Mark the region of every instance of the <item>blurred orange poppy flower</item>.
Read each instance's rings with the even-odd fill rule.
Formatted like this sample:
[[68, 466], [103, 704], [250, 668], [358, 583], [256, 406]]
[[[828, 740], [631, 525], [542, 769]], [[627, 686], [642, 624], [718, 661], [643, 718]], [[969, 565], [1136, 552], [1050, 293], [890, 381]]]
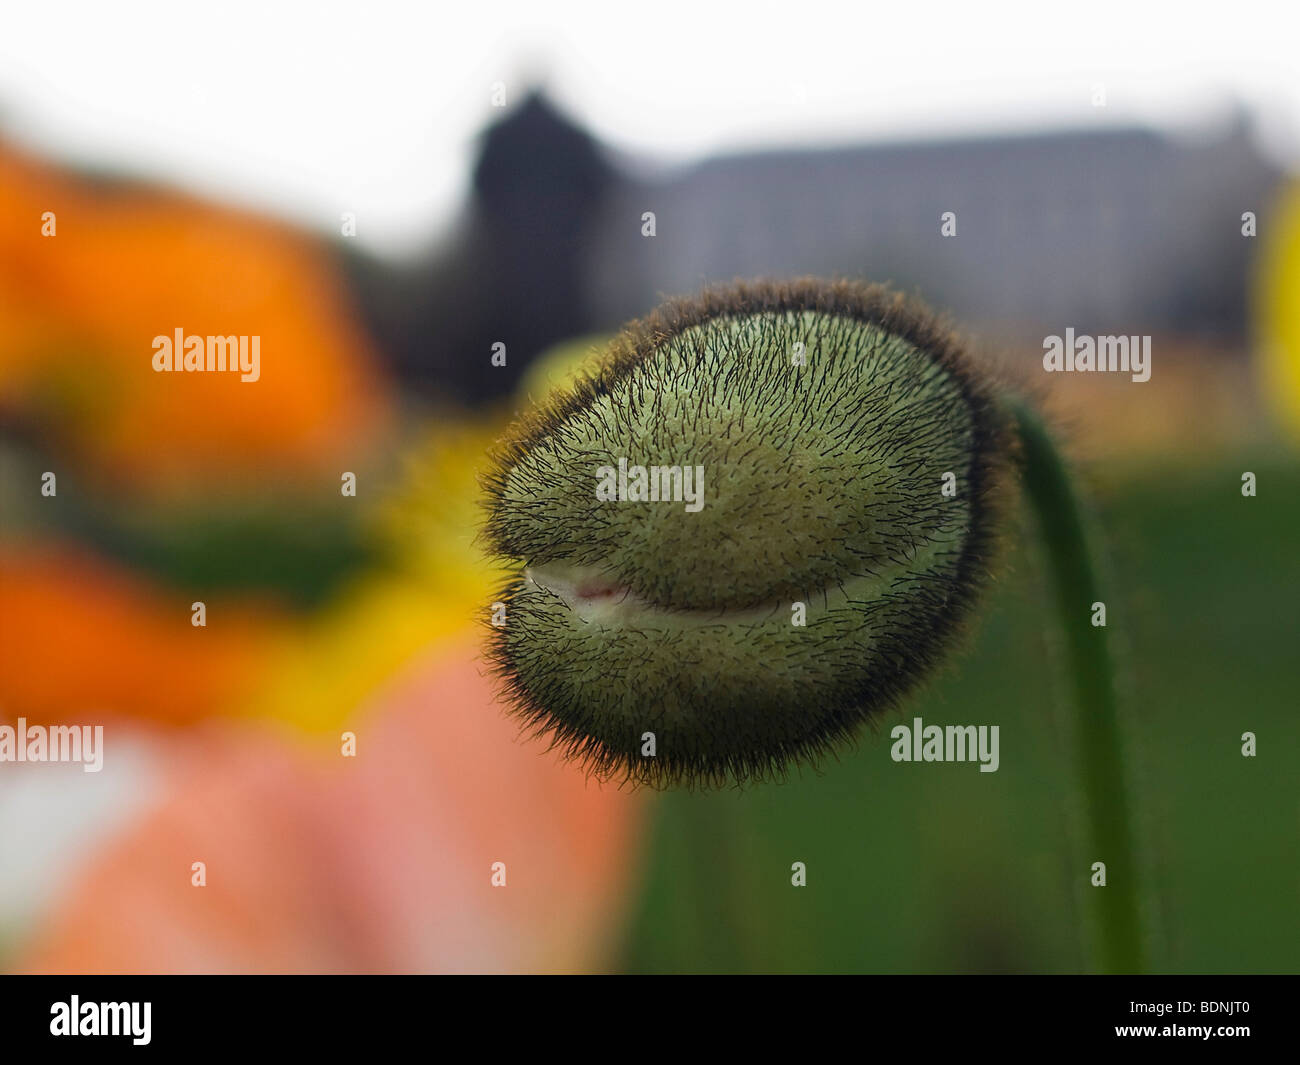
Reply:
[[289, 624], [274, 608], [241, 602], [205, 602], [215, 623], [203, 628], [191, 625], [190, 599], [180, 594], [167, 595], [133, 575], [72, 545], [33, 547], [10, 545], [0, 552], [0, 614], [5, 632], [0, 642], [0, 721], [26, 716], [30, 724], [64, 722], [94, 714], [97, 721], [125, 716], [148, 718], [160, 724], [186, 724], [243, 704], [282, 646]]
[[[244, 470], [284, 471], [356, 459], [357, 447], [382, 423], [387, 400], [367, 339], [351, 314], [344, 287], [319, 242], [263, 219], [161, 190], [91, 181], [47, 167], [0, 143], [0, 363], [0, 412], [30, 424], [96, 467], [149, 483], [237, 475]], [[172, 337], [179, 327], [189, 336], [260, 336], [260, 378], [250, 383], [229, 372], [156, 372], [152, 366], [154, 336]]]

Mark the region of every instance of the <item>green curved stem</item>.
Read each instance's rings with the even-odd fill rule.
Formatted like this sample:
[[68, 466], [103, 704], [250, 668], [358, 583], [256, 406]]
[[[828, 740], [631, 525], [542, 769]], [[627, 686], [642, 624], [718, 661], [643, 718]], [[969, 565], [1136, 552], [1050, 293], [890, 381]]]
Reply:
[[1021, 439], [1023, 484], [1042, 533], [1064, 639], [1073, 694], [1074, 738], [1084, 802], [1089, 866], [1096, 860], [1106, 863], [1106, 887], [1087, 887], [1095, 940], [1094, 965], [1103, 972], [1130, 973], [1143, 971], [1144, 957], [1139, 872], [1129, 811], [1124, 748], [1113, 664], [1107, 627], [1092, 625], [1092, 604], [1105, 601], [1093, 563], [1083, 515], [1064, 463], [1040, 417], [1027, 403], [1017, 400], [1010, 404]]

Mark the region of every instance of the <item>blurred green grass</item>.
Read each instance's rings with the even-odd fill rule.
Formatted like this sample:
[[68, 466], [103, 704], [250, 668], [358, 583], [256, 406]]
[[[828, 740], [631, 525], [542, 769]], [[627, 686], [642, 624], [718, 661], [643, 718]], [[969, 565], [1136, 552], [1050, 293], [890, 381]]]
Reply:
[[[1071, 744], [1041, 562], [1023, 520], [971, 641], [950, 667], [910, 704], [817, 774], [807, 771], [782, 786], [657, 796], [642, 888], [616, 964], [626, 971], [1073, 972], [1087, 968], [1083, 902], [1093, 855], [1082, 854]], [[1108, 622], [1118, 646], [1139, 842], [1147, 871], [1152, 969], [1163, 972], [1300, 972], [1300, 716], [1297, 711], [1300, 670], [1300, 462], [1274, 447], [1203, 463], [1148, 468], [1093, 488], [1093, 502], [1108, 554]], [[933, 724], [1000, 724], [1001, 768], [982, 775], [975, 764], [895, 764], [889, 757], [888, 728], [915, 715]], [[1239, 494], [1244, 469], [1259, 475], [1259, 496], [1249, 500]], [[1259, 738], [1256, 758], [1241, 757], [1241, 734], [1249, 730]], [[807, 865], [807, 887], [791, 886], [791, 864]]]

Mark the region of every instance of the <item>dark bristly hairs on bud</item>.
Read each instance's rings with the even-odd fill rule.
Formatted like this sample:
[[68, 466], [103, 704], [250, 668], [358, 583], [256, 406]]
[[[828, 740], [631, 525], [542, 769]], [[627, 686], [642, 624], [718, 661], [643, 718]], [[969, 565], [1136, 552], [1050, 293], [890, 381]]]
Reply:
[[[780, 283], [738, 283], [667, 304], [618, 335], [597, 367], [572, 389], [523, 417], [501, 442], [486, 480], [488, 545], [516, 568], [503, 594], [507, 621], [492, 630], [492, 657], [515, 710], [530, 728], [599, 775], [655, 785], [713, 785], [783, 776], [792, 765], [815, 762], [913, 689], [950, 649], [989, 571], [1011, 468], [1012, 431], [985, 372], [971, 361], [954, 333], [920, 304], [880, 285], [809, 280]], [[672, 467], [695, 480], [701, 506], [683, 506], [680, 493], [660, 502], [597, 495], [598, 475], [633, 467]]]

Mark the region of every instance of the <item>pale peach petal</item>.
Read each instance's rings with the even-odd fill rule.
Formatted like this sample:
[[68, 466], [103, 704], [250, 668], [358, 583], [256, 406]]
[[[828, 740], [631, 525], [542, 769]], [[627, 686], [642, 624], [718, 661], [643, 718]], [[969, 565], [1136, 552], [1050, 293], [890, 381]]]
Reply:
[[[561, 763], [536, 742], [519, 742], [517, 725], [503, 715], [474, 643], [465, 641], [418, 662], [356, 716], [357, 758], [341, 758], [337, 741], [310, 750], [257, 726], [225, 723], [176, 740], [175, 776], [165, 803], [93, 860], [32, 942], [19, 968], [47, 972], [353, 972], [578, 970], [606, 966], [634, 873], [639, 797], [588, 780], [580, 768]], [[207, 887], [191, 887], [191, 862], [207, 864]], [[491, 865], [506, 862], [507, 887], [491, 886]]]

